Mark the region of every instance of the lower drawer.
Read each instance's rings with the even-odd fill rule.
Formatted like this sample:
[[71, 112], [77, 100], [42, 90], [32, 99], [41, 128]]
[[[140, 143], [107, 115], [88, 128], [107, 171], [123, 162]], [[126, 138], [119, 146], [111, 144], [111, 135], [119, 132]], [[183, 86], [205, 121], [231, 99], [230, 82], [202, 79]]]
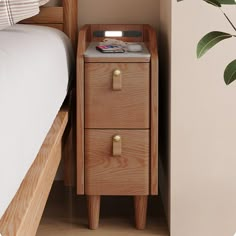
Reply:
[[[149, 130], [101, 130], [87, 129], [85, 132], [85, 193], [88, 195], [148, 195], [149, 191]], [[119, 135], [120, 139], [117, 143], [114, 143], [114, 137]], [[114, 155], [114, 148], [116, 149]]]

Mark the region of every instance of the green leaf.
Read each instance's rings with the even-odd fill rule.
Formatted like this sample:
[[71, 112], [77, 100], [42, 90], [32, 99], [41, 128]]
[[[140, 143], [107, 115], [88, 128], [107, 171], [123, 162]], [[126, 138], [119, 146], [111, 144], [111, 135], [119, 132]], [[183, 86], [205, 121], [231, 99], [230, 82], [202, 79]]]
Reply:
[[235, 80], [236, 80], [236, 60], [232, 61], [226, 68], [224, 74], [224, 78], [226, 85], [229, 85], [231, 83]]
[[219, 0], [217, 1], [221, 4], [236, 5], [236, 1], [234, 0]]
[[220, 5], [219, 0], [203, 0], [206, 2], [212, 5], [217, 7], [221, 7], [221, 3]]
[[214, 31], [212, 31], [204, 36], [199, 42], [197, 46], [197, 57], [199, 58], [203, 56], [206, 52], [218, 43], [223, 40], [226, 39], [233, 37], [232, 35], [224, 32]]

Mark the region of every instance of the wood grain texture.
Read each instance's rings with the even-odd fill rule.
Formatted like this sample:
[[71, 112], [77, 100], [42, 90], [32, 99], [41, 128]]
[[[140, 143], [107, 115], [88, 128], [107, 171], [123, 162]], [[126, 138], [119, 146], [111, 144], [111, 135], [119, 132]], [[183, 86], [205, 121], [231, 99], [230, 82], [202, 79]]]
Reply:
[[102, 37], [94, 37], [93, 34], [94, 31], [110, 31], [108, 30], [117, 31], [127, 31], [129, 30], [138, 31], [142, 32], [142, 36], [140, 37], [121, 37], [115, 38], [117, 37], [111, 37], [120, 40], [122, 40], [128, 42], [141, 42], [143, 41], [143, 27], [142, 25], [134, 24], [125, 24], [127, 25], [121, 24], [94, 24], [92, 25], [91, 26], [91, 37], [92, 41], [103, 41], [104, 38]]
[[40, 13], [37, 15], [33, 17], [27, 19], [21, 22], [22, 23], [29, 24], [27, 23], [34, 24], [62, 24], [63, 22], [63, 7], [41, 7], [40, 9]]
[[151, 113], [151, 159], [150, 168], [151, 172], [150, 179], [150, 194], [153, 195], [157, 195], [158, 193], [158, 132], [158, 106], [158, 83], [159, 85], [158, 72], [159, 64], [158, 60], [157, 45], [156, 32], [153, 28], [148, 25], [144, 25], [144, 39], [148, 47], [151, 54], [151, 109], [150, 107]]
[[[150, 88], [149, 79], [149, 63], [85, 63], [85, 127], [90, 128], [150, 128], [149, 119], [150, 94], [149, 92]], [[122, 88], [119, 92], [112, 89], [113, 73], [116, 69], [120, 69], [122, 76]]]
[[56, 28], [62, 31], [71, 39], [72, 44], [75, 51], [76, 53], [78, 34], [78, 1], [76, 0], [62, 0], [63, 4], [62, 7], [57, 7], [51, 6], [41, 7], [40, 9], [40, 13], [37, 15], [33, 17], [27, 19], [23, 21], [21, 21], [21, 23], [26, 24], [34, 24]]
[[77, 48], [78, 30], [78, 1], [76, 0], [63, 0], [63, 14], [64, 20], [63, 18], [64, 26], [64, 31], [67, 36], [71, 39], [74, 50], [75, 49]]
[[73, 145], [73, 131], [71, 125], [67, 127], [70, 129], [67, 131], [68, 133], [65, 138], [65, 144], [63, 148], [63, 152], [64, 156], [63, 161], [64, 159], [64, 185], [68, 187], [72, 187], [75, 186], [75, 180], [76, 172], [75, 168], [76, 164], [75, 155]]
[[91, 196], [87, 196], [88, 208], [88, 214], [89, 228], [93, 230], [97, 229], [99, 226], [100, 209], [100, 205], [101, 197], [99, 196], [89, 195]]
[[59, 112], [33, 164], [27, 173], [19, 189], [0, 221], [0, 232], [5, 236], [16, 236], [35, 235], [38, 226], [47, 200], [48, 195], [61, 159], [61, 139], [68, 121], [68, 110], [64, 110]]
[[[88, 195], [147, 195], [149, 191], [149, 130], [99, 130], [85, 129], [85, 169], [86, 167], [85, 176], [85, 193]], [[120, 135], [122, 139], [122, 153], [120, 157], [113, 157], [112, 152], [113, 136]]]
[[78, 43], [77, 56], [77, 68], [76, 91], [76, 146], [77, 166], [77, 194], [84, 194], [84, 58], [83, 56], [88, 44], [88, 41], [90, 41], [90, 27], [87, 25], [80, 30], [79, 35]]
[[64, 159], [63, 157], [64, 163], [64, 185], [70, 187], [75, 187], [76, 185], [76, 150], [75, 152], [76, 145], [75, 140], [76, 142], [76, 90], [74, 85], [72, 89], [69, 93], [68, 100], [68, 106], [70, 107], [69, 116], [69, 121], [65, 132], [64, 133], [63, 137], [65, 144], [63, 148], [64, 154]]
[[[143, 39], [142, 39], [149, 49], [151, 56], [149, 63], [131, 63], [127, 61], [123, 62], [122, 60], [114, 62], [112, 58], [92, 59], [83, 57], [81, 67], [86, 59], [85, 68], [85, 72], [83, 69], [83, 74], [81, 77], [85, 75], [85, 102], [85, 128], [106, 129], [118, 129], [116, 128], [137, 129], [150, 128], [150, 158], [149, 193], [152, 195], [158, 195], [158, 57], [157, 50], [156, 33], [154, 29], [147, 25], [140, 25], [136, 27], [142, 28], [143, 32]], [[141, 65], [142, 64], [146, 64], [149, 70], [148, 76], [144, 78], [149, 79], [148, 85], [143, 85], [149, 88], [143, 92], [148, 91], [147, 98], [148, 103], [143, 105], [144, 109], [149, 109], [141, 114], [133, 116], [133, 123], [129, 121], [122, 123], [122, 118], [130, 116], [130, 111], [132, 115], [134, 105], [138, 107], [137, 102], [138, 103], [142, 96], [133, 96], [137, 99], [128, 99], [132, 93], [127, 93], [127, 103], [121, 101], [126, 97], [117, 95], [123, 91], [123, 75], [122, 78], [122, 91], [116, 91], [114, 97], [108, 96], [112, 86], [111, 65], [123, 65], [129, 67], [133, 64]], [[91, 25], [87, 27], [85, 35], [90, 34], [89, 40], [85, 40], [85, 48], [91, 39], [96, 41], [97, 39], [93, 38], [93, 30], [130, 30], [130, 26], [112, 25]], [[142, 118], [143, 125], [134, 126], [134, 123], [139, 122], [138, 118]], [[132, 78], [137, 76], [130, 77], [129, 80], [132, 86]], [[140, 82], [136, 81], [135, 86], [139, 86]], [[137, 108], [134, 112], [142, 110]], [[97, 59], [100, 63], [94, 63]], [[148, 114], [148, 118], [142, 117]], [[105, 85], [103, 81], [107, 81]], [[139, 91], [139, 95], [143, 93]], [[92, 69], [88, 68], [91, 66]]]
[[[54, 24], [48, 23], [50, 24], [46, 23], [38, 23], [37, 25], [42, 26], [44, 26], [54, 28], [59, 30], [62, 31], [64, 30], [64, 25], [62, 24]], [[28, 23], [28, 25], [35, 25], [34, 23]]]
[[146, 226], [147, 210], [148, 196], [135, 196], [134, 199], [135, 216], [135, 220], [136, 228], [140, 230], [146, 229], [145, 228]]

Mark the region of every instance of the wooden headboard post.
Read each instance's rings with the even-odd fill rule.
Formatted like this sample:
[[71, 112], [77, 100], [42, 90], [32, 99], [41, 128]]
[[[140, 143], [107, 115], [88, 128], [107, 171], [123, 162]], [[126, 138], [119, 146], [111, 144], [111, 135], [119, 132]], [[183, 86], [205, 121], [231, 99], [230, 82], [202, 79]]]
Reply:
[[76, 51], [77, 43], [78, 27], [78, 23], [77, 25], [78, 19], [77, 20], [78, 12], [78, 0], [62, 0], [62, 7], [58, 6], [44, 6], [40, 9], [40, 13], [37, 15], [21, 22], [21, 23], [26, 24], [33, 24], [47, 26], [51, 27], [56, 28], [62, 31], [71, 39], [75, 53]]
[[77, 25], [78, 19], [78, 1], [76, 0], [63, 0], [63, 15], [64, 21], [63, 19], [64, 25], [64, 32], [68, 35], [72, 42], [73, 46], [76, 52], [77, 41], [78, 35], [78, 23]]

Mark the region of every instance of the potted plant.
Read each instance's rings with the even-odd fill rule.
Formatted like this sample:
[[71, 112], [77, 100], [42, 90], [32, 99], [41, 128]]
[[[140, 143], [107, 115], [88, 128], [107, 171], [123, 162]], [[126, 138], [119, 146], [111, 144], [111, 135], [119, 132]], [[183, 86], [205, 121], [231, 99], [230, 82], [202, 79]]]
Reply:
[[[200, 58], [210, 49], [223, 40], [228, 39], [234, 37], [236, 37], [236, 28], [234, 24], [233, 23], [222, 9], [222, 5], [236, 5], [236, 0], [202, 0], [209, 4], [219, 9], [220, 11], [224, 16], [235, 32], [235, 34], [232, 34], [224, 32], [218, 31], [214, 31], [210, 32], [203, 37], [199, 42], [197, 46], [197, 57]], [[236, 80], [236, 60], [233, 60], [233, 61], [229, 63], [224, 72], [224, 80], [227, 85], [231, 83]]]

